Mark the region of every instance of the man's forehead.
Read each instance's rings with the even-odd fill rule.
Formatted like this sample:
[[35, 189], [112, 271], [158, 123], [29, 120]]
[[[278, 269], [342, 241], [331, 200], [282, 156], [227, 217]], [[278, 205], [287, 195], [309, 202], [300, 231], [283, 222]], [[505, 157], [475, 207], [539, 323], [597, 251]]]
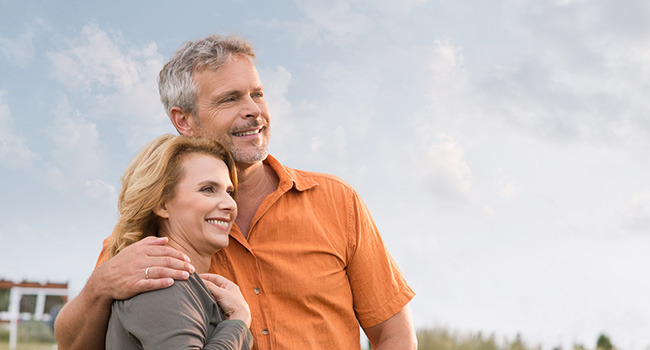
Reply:
[[217, 69], [205, 69], [198, 71], [193, 75], [193, 79], [199, 91], [203, 88], [211, 89], [210, 93], [222, 94], [229, 91], [234, 92], [248, 90], [263, 90], [264, 88], [258, 73], [254, 65], [251, 65], [252, 70], [243, 73], [241, 68], [230, 69], [228, 66], [223, 66]]

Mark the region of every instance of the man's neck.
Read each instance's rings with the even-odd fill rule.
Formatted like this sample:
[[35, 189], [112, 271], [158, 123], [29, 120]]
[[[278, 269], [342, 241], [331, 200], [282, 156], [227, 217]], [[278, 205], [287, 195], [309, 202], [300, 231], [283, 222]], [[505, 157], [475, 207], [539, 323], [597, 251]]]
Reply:
[[243, 235], [247, 237], [251, 222], [255, 213], [265, 198], [276, 190], [279, 182], [278, 178], [271, 166], [260, 161], [252, 164], [237, 164], [238, 170], [238, 185], [237, 196], [238, 214], [236, 222]]

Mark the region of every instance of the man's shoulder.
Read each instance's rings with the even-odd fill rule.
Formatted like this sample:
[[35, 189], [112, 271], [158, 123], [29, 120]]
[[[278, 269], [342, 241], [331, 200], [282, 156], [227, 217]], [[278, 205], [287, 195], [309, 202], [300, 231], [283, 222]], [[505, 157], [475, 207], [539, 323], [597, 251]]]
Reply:
[[271, 161], [274, 169], [282, 181], [291, 181], [296, 184], [296, 188], [301, 191], [306, 189], [317, 188], [328, 190], [348, 192], [356, 192], [352, 186], [338, 176], [327, 173], [297, 169], [280, 163], [273, 157]]
[[313, 181], [319, 185], [332, 188], [338, 188], [344, 190], [350, 191], [354, 191], [353, 187], [345, 181], [339, 177], [335, 175], [326, 173], [297, 169], [287, 168], [294, 173], [296, 178]]

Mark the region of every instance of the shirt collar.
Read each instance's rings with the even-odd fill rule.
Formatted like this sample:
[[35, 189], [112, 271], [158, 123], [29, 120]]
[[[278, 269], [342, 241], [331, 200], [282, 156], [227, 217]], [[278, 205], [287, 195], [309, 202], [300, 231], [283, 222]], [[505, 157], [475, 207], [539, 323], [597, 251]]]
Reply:
[[273, 170], [279, 177], [279, 183], [278, 187], [284, 191], [288, 191], [289, 189], [294, 188], [299, 191], [305, 191], [318, 185], [318, 183], [311, 178], [306, 176], [301, 172], [283, 165], [276, 159], [269, 154], [264, 162], [270, 165]]

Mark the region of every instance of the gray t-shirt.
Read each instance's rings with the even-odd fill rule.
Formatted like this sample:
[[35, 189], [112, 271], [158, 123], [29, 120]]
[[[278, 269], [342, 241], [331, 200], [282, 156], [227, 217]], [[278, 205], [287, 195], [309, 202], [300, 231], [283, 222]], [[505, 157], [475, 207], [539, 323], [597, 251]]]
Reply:
[[253, 342], [252, 334], [244, 322], [240, 320], [223, 320], [221, 313], [211, 294], [199, 276], [194, 272], [187, 281], [176, 281], [171, 287], [140, 294], [126, 300], [117, 300], [113, 302], [106, 338], [106, 350], [121, 350], [142, 349], [146, 350], [210, 349], [251, 349]]

